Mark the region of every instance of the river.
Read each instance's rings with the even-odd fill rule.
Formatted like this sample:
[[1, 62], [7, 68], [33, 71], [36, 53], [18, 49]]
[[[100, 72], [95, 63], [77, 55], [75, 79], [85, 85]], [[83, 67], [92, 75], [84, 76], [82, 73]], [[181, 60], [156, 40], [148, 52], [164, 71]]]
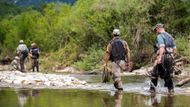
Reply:
[[24, 88], [26, 89], [20, 88], [0, 88], [0, 107], [128, 107], [183, 107], [190, 107], [189, 98], [190, 100], [190, 94], [184, 92], [184, 88], [175, 88], [175, 95], [168, 95], [166, 89], [162, 85], [162, 81], [160, 81], [160, 84], [157, 90], [158, 90], [156, 95], [151, 95], [148, 91], [149, 83], [149, 79], [145, 77], [141, 76], [127, 76], [123, 77], [124, 85], [124, 91], [119, 91], [115, 90], [111, 82], [106, 84], [101, 83], [101, 76], [93, 75], [71, 75], [78, 78], [81, 80], [86, 80], [93, 87], [86, 87], [78, 89], [79, 88], [63, 89], [32, 89]]

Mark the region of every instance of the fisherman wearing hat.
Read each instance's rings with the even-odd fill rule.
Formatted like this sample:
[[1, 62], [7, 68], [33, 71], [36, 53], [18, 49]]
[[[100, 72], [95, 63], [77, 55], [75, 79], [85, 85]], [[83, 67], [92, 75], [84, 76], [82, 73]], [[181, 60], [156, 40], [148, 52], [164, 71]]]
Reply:
[[126, 41], [120, 39], [120, 30], [118, 29], [114, 29], [112, 35], [113, 33], [113, 38], [109, 43], [106, 50], [105, 61], [105, 62], [104, 66], [106, 67], [108, 65], [109, 59], [112, 63], [112, 70], [114, 85], [115, 88], [119, 90], [123, 90], [122, 82], [121, 77], [121, 72], [125, 69], [124, 67], [128, 66], [129, 68], [130, 64], [130, 50]]
[[26, 43], [25, 45], [23, 40], [21, 40], [20, 39], [19, 44], [16, 50], [18, 55], [20, 59], [20, 70], [21, 72], [25, 72], [25, 69], [24, 64], [25, 60], [28, 55], [28, 49], [26, 45]]
[[157, 23], [153, 28], [153, 30], [157, 33], [156, 42], [156, 57], [155, 61], [154, 68], [151, 74], [152, 78], [151, 79], [150, 92], [154, 92], [156, 91], [155, 88], [157, 86], [158, 78], [159, 77], [163, 79], [164, 79], [165, 83], [164, 86], [168, 88], [168, 92], [172, 94], [174, 92], [174, 88], [172, 78], [170, 74], [173, 72], [172, 66], [173, 64], [174, 55], [176, 51], [176, 45], [175, 45], [173, 37], [168, 33], [165, 31], [164, 26], [162, 23]]
[[31, 46], [29, 54], [32, 60], [32, 69], [34, 73], [35, 71], [35, 67], [36, 69], [36, 71], [39, 72], [39, 59], [38, 61], [39, 57], [40, 51], [36, 43], [32, 43]]

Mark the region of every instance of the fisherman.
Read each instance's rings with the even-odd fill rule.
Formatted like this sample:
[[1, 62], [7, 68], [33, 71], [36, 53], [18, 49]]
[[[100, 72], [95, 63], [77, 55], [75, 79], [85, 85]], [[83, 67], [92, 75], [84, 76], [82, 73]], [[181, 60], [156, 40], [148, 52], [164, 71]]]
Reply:
[[32, 43], [31, 46], [29, 54], [32, 60], [32, 69], [34, 73], [35, 71], [35, 67], [38, 73], [39, 71], [39, 57], [40, 51], [36, 43]]
[[26, 43], [25, 45], [23, 40], [21, 40], [20, 39], [19, 44], [16, 50], [18, 55], [20, 59], [20, 70], [21, 72], [25, 72], [25, 69], [24, 64], [26, 57], [27, 59], [28, 53], [28, 49], [26, 45]]
[[152, 77], [151, 78], [150, 92], [154, 92], [156, 91], [155, 88], [157, 85], [158, 80], [158, 76], [160, 76], [160, 78], [164, 79], [165, 83], [164, 86], [168, 88], [168, 92], [172, 94], [173, 92], [174, 94], [174, 88], [172, 79], [170, 74], [173, 72], [172, 66], [173, 64], [174, 59], [174, 55], [176, 52], [176, 45], [175, 45], [173, 37], [168, 33], [165, 31], [164, 26], [162, 23], [159, 23], [154, 26], [153, 30], [158, 34], [156, 40], [156, 48], [157, 48], [155, 52], [156, 52], [156, 57], [154, 65], [154, 68], [151, 74]]
[[106, 67], [108, 65], [109, 59], [112, 63], [112, 70], [114, 85], [115, 88], [119, 90], [123, 90], [122, 82], [121, 77], [121, 73], [126, 67], [130, 67], [130, 50], [126, 41], [120, 39], [120, 30], [118, 29], [114, 29], [113, 32], [113, 38], [109, 43], [106, 50], [105, 61], [105, 62], [104, 66]]

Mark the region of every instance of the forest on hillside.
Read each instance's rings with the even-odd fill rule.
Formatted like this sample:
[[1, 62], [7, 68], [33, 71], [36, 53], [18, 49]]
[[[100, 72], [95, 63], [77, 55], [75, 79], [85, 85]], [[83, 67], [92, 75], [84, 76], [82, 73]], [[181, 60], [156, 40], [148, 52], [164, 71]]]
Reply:
[[40, 57], [41, 63], [44, 69], [50, 69], [54, 66], [58, 65], [67, 66], [74, 66], [81, 70], [87, 70], [98, 69], [103, 63], [106, 45], [108, 44], [112, 37], [112, 32], [114, 28], [119, 28], [121, 32], [121, 38], [127, 41], [131, 50], [132, 60], [135, 64], [135, 66], [140, 67], [149, 63], [153, 53], [153, 47], [156, 35], [152, 30], [152, 28], [155, 24], [160, 22], [164, 24], [167, 32], [171, 33], [175, 39], [177, 47], [177, 55], [186, 57], [190, 61], [190, 49], [187, 38], [190, 37], [190, 0], [77, 0], [73, 5], [57, 2], [59, 3], [49, 3], [45, 5], [40, 9], [38, 9], [31, 7], [20, 7], [16, 5], [2, 2], [0, 2], [0, 58], [8, 57], [13, 58], [16, 54], [15, 50], [20, 39], [23, 39], [29, 48], [32, 42], [36, 42], [40, 48], [42, 52]]

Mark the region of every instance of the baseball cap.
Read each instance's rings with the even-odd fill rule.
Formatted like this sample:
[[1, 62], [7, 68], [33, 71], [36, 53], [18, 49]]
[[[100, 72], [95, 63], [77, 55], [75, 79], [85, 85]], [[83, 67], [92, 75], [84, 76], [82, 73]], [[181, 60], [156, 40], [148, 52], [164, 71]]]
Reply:
[[154, 30], [159, 27], [159, 28], [163, 28], [164, 26], [164, 24], [160, 23], [156, 24], [153, 28], [153, 30]]
[[113, 35], [120, 35], [120, 30], [118, 29], [114, 29], [113, 31]]

